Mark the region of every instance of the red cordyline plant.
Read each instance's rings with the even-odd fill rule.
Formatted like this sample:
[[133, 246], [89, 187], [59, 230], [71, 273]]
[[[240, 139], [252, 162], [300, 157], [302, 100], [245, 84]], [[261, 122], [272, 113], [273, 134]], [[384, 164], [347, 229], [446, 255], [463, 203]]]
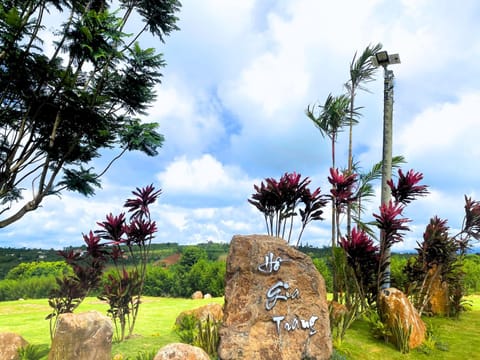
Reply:
[[47, 315], [46, 320], [49, 320], [50, 337], [53, 340], [59, 315], [66, 313], [72, 313], [91, 292], [94, 289], [99, 285], [108, 257], [108, 252], [104, 244], [100, 244], [100, 238], [91, 231], [87, 235], [83, 234], [83, 239], [86, 246], [86, 250], [72, 249], [63, 251], [59, 251], [59, 255], [63, 257], [68, 265], [70, 265], [73, 271], [73, 275], [56, 278], [57, 287], [50, 293], [48, 302], [52, 309], [51, 313]]
[[[152, 184], [141, 189], [137, 188], [133, 193], [135, 198], [126, 200], [124, 207], [131, 213], [128, 224], [124, 212], [117, 216], [107, 215], [106, 221], [96, 223], [102, 228], [95, 232], [112, 248], [111, 257], [114, 263], [116, 272], [114, 275], [110, 274], [102, 292], [99, 298], [108, 302], [110, 306], [109, 313], [112, 317], [116, 326], [118, 339], [123, 342], [127, 330], [129, 337], [133, 332], [137, 317], [146, 274], [146, 268], [148, 262], [151, 242], [157, 230], [155, 221], [151, 221], [149, 205], [153, 204], [161, 193], [161, 190], [156, 191]], [[120, 261], [126, 256], [133, 260], [133, 268], [128, 269], [124, 261], [120, 266]]]
[[[285, 239], [290, 243], [293, 227], [293, 221], [294, 217], [300, 214], [301, 222], [301, 228], [297, 239], [296, 246], [300, 244], [301, 237], [307, 224], [313, 221], [322, 220], [323, 208], [326, 204], [328, 200], [321, 192], [319, 187], [312, 193], [308, 187], [311, 181], [308, 177], [302, 180], [300, 174], [294, 173], [285, 173], [278, 181], [272, 178], [267, 178], [261, 182], [260, 186], [254, 185], [255, 192], [248, 201], [264, 214], [267, 233], [272, 236], [281, 237]], [[300, 208], [302, 203], [304, 208]]]
[[341, 236], [340, 227], [340, 215], [345, 212], [349, 205], [353, 203], [356, 199], [355, 192], [357, 185], [357, 174], [350, 173], [347, 171], [340, 172], [337, 168], [330, 168], [330, 176], [327, 178], [332, 187], [330, 191], [333, 203], [332, 209], [334, 218], [332, 218], [333, 228], [332, 236], [334, 241], [332, 241], [332, 247], [335, 245], [336, 241], [340, 241]]
[[[369, 304], [373, 303], [376, 297], [376, 279], [379, 259], [378, 246], [375, 245], [373, 239], [362, 229], [355, 227], [351, 230], [351, 234], [344, 237], [340, 240], [339, 244], [345, 252], [348, 264], [354, 272], [356, 286], [363, 304], [364, 298]], [[362, 307], [366, 308], [365, 303]]]
[[[477, 240], [480, 240], [480, 201], [473, 200], [469, 197], [465, 196], [465, 215], [462, 228], [463, 232], [469, 236]], [[465, 251], [468, 245], [464, 245], [463, 248]]]
[[343, 212], [348, 204], [356, 200], [354, 193], [357, 185], [357, 174], [350, 174], [347, 172], [341, 172], [337, 169], [333, 168], [330, 168], [330, 175], [328, 179], [333, 188], [330, 191], [333, 198], [335, 202], [335, 207], [339, 213]]
[[473, 200], [465, 195], [465, 214], [461, 230], [455, 236], [450, 236], [447, 221], [434, 216], [430, 221], [425, 230], [422, 243], [418, 243], [417, 257], [411, 259], [405, 268], [408, 278], [407, 292], [413, 299], [413, 303], [421, 315], [423, 311], [429, 311], [432, 287], [434, 282], [439, 280], [448, 284], [448, 304], [447, 315], [458, 317], [461, 312], [465, 310], [462, 301], [465, 291], [463, 283], [464, 273], [462, 269], [462, 262], [470, 245], [471, 239], [480, 240], [480, 202]]
[[389, 265], [390, 261], [389, 252], [392, 245], [403, 241], [404, 232], [409, 231], [409, 227], [405, 224], [412, 220], [402, 217], [403, 210], [407, 204], [414, 200], [419, 196], [425, 196], [428, 192], [426, 185], [417, 185], [423, 178], [423, 174], [409, 170], [405, 175], [400, 168], [398, 171], [398, 179], [396, 184], [391, 180], [387, 182], [391, 190], [392, 196], [394, 200], [380, 206], [380, 214], [373, 214], [375, 220], [375, 224], [381, 231], [380, 248], [379, 267], [377, 283], [379, 290], [389, 279], [389, 275], [385, 271]]
[[398, 171], [398, 176], [397, 185], [394, 185], [393, 180], [388, 180], [387, 183], [391, 190], [392, 197], [394, 198], [396, 203], [401, 203], [406, 205], [419, 196], [424, 196], [428, 194], [428, 186], [424, 185], [417, 185], [423, 178], [423, 174], [412, 170], [409, 170], [405, 175], [400, 168]]
[[[72, 312], [91, 291], [98, 286], [107, 262], [112, 260], [115, 271], [108, 276], [103, 289], [99, 298], [108, 302], [110, 306], [109, 313], [112, 317], [116, 327], [117, 337], [120, 341], [124, 340], [127, 329], [129, 337], [133, 332], [143, 289], [151, 242], [157, 230], [156, 223], [151, 219], [149, 206], [155, 202], [160, 194], [161, 190], [156, 191], [152, 184], [145, 187], [132, 192], [136, 196], [126, 201], [124, 206], [131, 214], [128, 222], [124, 212], [118, 215], [108, 214], [105, 221], [96, 223], [101, 229], [82, 235], [87, 251], [73, 250], [59, 252], [74, 271], [74, 275], [63, 279], [57, 279], [58, 289], [53, 292], [48, 302], [55, 309], [47, 318], [51, 320], [51, 337], [53, 335], [57, 318], [61, 313]], [[127, 268], [126, 259], [128, 257], [133, 267]]]

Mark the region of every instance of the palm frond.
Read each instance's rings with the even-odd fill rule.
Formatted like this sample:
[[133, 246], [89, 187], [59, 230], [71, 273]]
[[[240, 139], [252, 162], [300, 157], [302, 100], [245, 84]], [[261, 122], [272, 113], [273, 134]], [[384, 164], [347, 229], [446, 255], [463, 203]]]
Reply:
[[330, 93], [325, 101], [324, 105], [317, 105], [319, 109], [318, 117], [314, 114], [315, 106], [316, 105], [308, 106], [305, 112], [306, 112], [307, 117], [311, 119], [315, 125], [320, 131], [323, 137], [327, 136], [331, 139], [335, 137], [338, 132], [342, 131], [343, 127], [349, 124], [348, 114], [349, 114], [350, 99], [348, 95], [344, 94], [338, 96], [334, 96]]
[[368, 89], [360, 85], [363, 83], [366, 83], [374, 80], [374, 74], [377, 68], [371, 61], [372, 56], [373, 56], [382, 48], [382, 44], [379, 43], [375, 45], [368, 45], [364, 50], [361, 55], [357, 58], [357, 52], [354, 56], [350, 65], [350, 79], [345, 85], [347, 89], [351, 92], [355, 91], [355, 89], [360, 89], [364, 91], [368, 91]]

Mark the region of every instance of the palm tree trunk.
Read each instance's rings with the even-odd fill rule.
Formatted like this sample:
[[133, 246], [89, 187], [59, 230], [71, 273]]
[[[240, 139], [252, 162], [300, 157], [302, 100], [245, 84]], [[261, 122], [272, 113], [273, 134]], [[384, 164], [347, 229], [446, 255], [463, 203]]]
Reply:
[[[332, 274], [333, 296], [333, 301], [338, 302], [338, 292], [339, 294], [338, 283], [337, 265], [336, 256], [336, 239], [337, 235], [336, 230], [337, 229], [335, 200], [336, 199], [332, 198], [332, 214], [331, 219], [332, 223], [331, 236], [332, 236], [331, 240], [332, 262], [333, 266], [332, 267]], [[335, 169], [336, 162], [335, 161], [335, 142], [336, 138], [335, 134], [332, 134], [331, 142], [332, 160], [332, 168]]]

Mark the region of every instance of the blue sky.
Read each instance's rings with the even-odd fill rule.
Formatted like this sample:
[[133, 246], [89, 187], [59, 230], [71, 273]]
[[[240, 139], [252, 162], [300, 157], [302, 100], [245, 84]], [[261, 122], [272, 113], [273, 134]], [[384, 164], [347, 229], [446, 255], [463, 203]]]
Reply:
[[[270, 0], [184, 0], [179, 23], [181, 30], [166, 39], [166, 44], [144, 40], [164, 54], [167, 64], [156, 101], [145, 120], [158, 122], [166, 141], [158, 157], [149, 158], [139, 153], [131, 153], [121, 159], [105, 177], [95, 197], [87, 198], [68, 193], [45, 200], [41, 208], [11, 226], [0, 230], [0, 246], [58, 248], [82, 244], [82, 233], [86, 233], [109, 212], [118, 213], [124, 201], [136, 187], [152, 184], [164, 191], [152, 211], [159, 229], [155, 242], [173, 242], [188, 244], [210, 241], [228, 243], [235, 234], [265, 233], [263, 216], [246, 201], [253, 192], [253, 187], [266, 177], [279, 178], [283, 173], [296, 171], [312, 179], [312, 187], [321, 187], [324, 193], [328, 193], [327, 175], [330, 164], [330, 146], [304, 113], [306, 106], [323, 102], [329, 93], [336, 95], [343, 93], [351, 59], [368, 45], [380, 42], [391, 53], [399, 53], [402, 63], [391, 67], [395, 74], [394, 133], [393, 154], [404, 156], [408, 162], [403, 168], [422, 172], [432, 194], [411, 204], [404, 213], [413, 220], [404, 243], [397, 245], [394, 250], [413, 249], [430, 218], [435, 215], [447, 219], [453, 234], [461, 226], [465, 194], [479, 200], [480, 154], [477, 139], [480, 134], [478, 107], [480, 103], [480, 20], [480, 2], [465, 0], [460, 4], [445, 0], [364, 1]], [[368, 85], [370, 92], [360, 92], [355, 103], [363, 108], [360, 123], [354, 129], [355, 158], [365, 170], [381, 159], [383, 95], [383, 74], [379, 69], [376, 80]], [[302, 242], [319, 247], [330, 244], [328, 209], [325, 221], [309, 225]], [[338, 142], [337, 165], [346, 166], [346, 134], [341, 134]], [[99, 166], [117, 153], [108, 151], [95, 165]], [[370, 212], [377, 211], [379, 202], [378, 198], [369, 204]]]

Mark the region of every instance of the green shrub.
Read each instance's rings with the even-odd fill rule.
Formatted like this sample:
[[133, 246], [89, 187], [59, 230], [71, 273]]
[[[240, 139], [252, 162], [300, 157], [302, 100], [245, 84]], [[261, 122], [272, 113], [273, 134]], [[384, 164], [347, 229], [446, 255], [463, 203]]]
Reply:
[[465, 274], [464, 279], [464, 284], [468, 293], [480, 293], [480, 256], [476, 255], [469, 255], [464, 259], [463, 266], [463, 270]]
[[408, 280], [407, 275], [404, 270], [408, 260], [408, 256], [398, 255], [393, 255], [391, 258], [390, 268], [391, 274], [391, 286], [401, 290], [405, 291]]
[[61, 261], [49, 262], [41, 261], [39, 262], [27, 262], [21, 263], [13, 268], [9, 270], [5, 278], [15, 280], [25, 279], [33, 277], [58, 276], [66, 275], [71, 273], [71, 269], [66, 263], [65, 261]]
[[175, 325], [174, 329], [176, 334], [177, 334], [182, 342], [188, 344], [193, 344], [195, 338], [198, 330], [197, 325], [197, 318], [193, 315], [185, 315], [180, 319], [179, 323]]
[[170, 297], [175, 296], [173, 292], [175, 279], [175, 274], [167, 268], [164, 268], [159, 266], [155, 266], [149, 265], [147, 269], [144, 286], [144, 294], [147, 296], [151, 296]]
[[48, 346], [42, 345], [28, 345], [26, 346], [18, 349], [18, 359], [21, 360], [39, 360], [43, 358], [48, 354], [49, 350]]
[[128, 357], [124, 360], [153, 360], [157, 352], [154, 350], [150, 351], [142, 351], [138, 353], [133, 357]]
[[377, 339], [381, 339], [387, 343], [389, 338], [392, 334], [391, 331], [386, 327], [384, 323], [381, 319], [377, 311], [373, 309], [368, 309], [363, 315], [364, 319], [368, 324], [370, 332], [373, 337]]
[[0, 280], [0, 301], [16, 300], [20, 298], [28, 299], [47, 298], [56, 285], [55, 276], [44, 276], [42, 277], [34, 277], [17, 280], [5, 279], [7, 280]]
[[202, 321], [197, 319], [194, 315], [190, 314], [191, 315], [186, 315], [181, 318], [179, 324], [175, 324], [175, 331], [182, 342], [202, 348], [206, 352], [212, 357], [216, 358], [218, 345], [219, 345], [219, 330], [221, 323], [210, 319], [209, 315], [206, 320]]
[[219, 345], [219, 331], [220, 323], [214, 320], [210, 320], [210, 316], [208, 316], [206, 321], [197, 321], [197, 329], [198, 331], [194, 339], [193, 345], [197, 346], [201, 348], [211, 356], [216, 358], [218, 345]]
[[324, 278], [327, 292], [332, 292], [333, 290], [333, 280], [331, 271], [327, 264], [327, 263], [324, 259], [320, 258], [313, 258], [312, 261], [314, 265], [319, 272], [322, 276]]
[[391, 329], [394, 340], [397, 347], [402, 354], [407, 354], [410, 350], [410, 346], [409, 342], [412, 331], [412, 325], [410, 324], [406, 328], [400, 318], [396, 315], [394, 322], [392, 329]]

